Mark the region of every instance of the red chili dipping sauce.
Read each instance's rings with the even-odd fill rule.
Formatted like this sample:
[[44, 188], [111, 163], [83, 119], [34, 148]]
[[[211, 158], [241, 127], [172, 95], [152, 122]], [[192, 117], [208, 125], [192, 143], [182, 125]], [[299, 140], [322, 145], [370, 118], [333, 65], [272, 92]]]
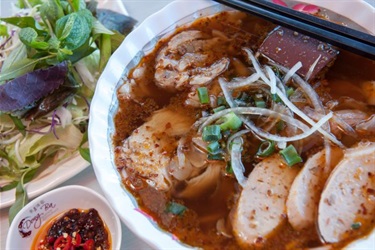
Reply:
[[105, 250], [111, 250], [111, 239], [108, 228], [102, 220], [97, 210], [91, 208], [86, 210], [82, 209], [77, 209], [75, 208], [54, 217], [42, 226], [35, 238], [31, 247], [32, 250], [40, 250], [44, 249], [53, 250], [98, 250], [96, 249]]

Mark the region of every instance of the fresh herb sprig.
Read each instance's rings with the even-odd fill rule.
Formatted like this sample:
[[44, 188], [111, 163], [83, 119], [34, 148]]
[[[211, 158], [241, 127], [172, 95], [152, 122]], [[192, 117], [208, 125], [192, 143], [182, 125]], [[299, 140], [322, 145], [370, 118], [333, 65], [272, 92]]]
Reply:
[[[3, 65], [0, 77], [0, 84], [30, 72], [38, 68], [42, 68], [54, 65], [66, 60], [74, 63], [89, 55], [97, 49], [101, 51], [111, 51], [111, 40], [107, 38], [114, 33], [99, 22], [86, 7], [85, 1], [80, 0], [46, 0], [40, 6], [38, 1], [31, 2], [32, 7], [38, 9], [39, 16], [27, 16], [0, 18], [1, 21], [17, 26], [21, 29], [18, 35], [23, 44], [16, 48], [7, 59], [7, 63]], [[104, 66], [109, 59], [110, 53], [101, 53], [100, 63]]]

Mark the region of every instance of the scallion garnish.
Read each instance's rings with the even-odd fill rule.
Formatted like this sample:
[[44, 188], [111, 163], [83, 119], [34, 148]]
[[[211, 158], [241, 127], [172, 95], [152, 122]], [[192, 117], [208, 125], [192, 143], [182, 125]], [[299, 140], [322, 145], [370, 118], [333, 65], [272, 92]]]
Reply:
[[289, 98], [294, 92], [294, 89], [291, 87], [287, 88], [287, 89], [286, 93]]
[[215, 108], [214, 107], [213, 112], [216, 113], [225, 109], [227, 108], [224, 106], [220, 106]]
[[202, 136], [202, 139], [207, 142], [217, 141], [221, 139], [222, 138], [220, 126], [218, 125], [210, 125], [203, 128]]
[[281, 120], [277, 122], [276, 125], [276, 130], [277, 132], [281, 132], [285, 127], [285, 122], [282, 120]]
[[225, 169], [226, 173], [230, 174], [234, 174], [231, 164], [230, 160], [227, 164], [227, 165]]
[[356, 222], [352, 224], [351, 227], [353, 230], [357, 230], [362, 226], [361, 222]]
[[271, 155], [275, 150], [275, 143], [272, 141], [263, 141], [260, 145], [258, 150], [257, 155], [261, 157], [266, 157]]
[[272, 94], [272, 99], [277, 103], [281, 103], [282, 101], [280, 97], [276, 94]]
[[223, 160], [223, 156], [220, 152], [219, 154], [208, 154], [207, 157], [208, 160], [212, 160], [219, 161]]
[[231, 112], [223, 116], [221, 120], [223, 121], [220, 125], [221, 130], [236, 130], [241, 127], [242, 123], [241, 119], [233, 112]]
[[295, 164], [302, 162], [302, 158], [301, 158], [293, 145], [290, 145], [284, 149], [280, 151], [280, 153], [288, 165], [288, 166], [292, 166]]
[[255, 106], [259, 108], [264, 108], [266, 107], [266, 103], [265, 102], [261, 96], [255, 96], [254, 98]]
[[225, 98], [226, 97], [220, 96], [218, 97], [217, 98], [217, 105], [219, 106], [226, 105], [227, 104]]
[[214, 155], [220, 153], [221, 148], [219, 143], [218, 141], [215, 141], [211, 142], [209, 145], [208, 143], [207, 149], [208, 153]]
[[209, 98], [208, 91], [206, 87], [201, 87], [197, 88], [197, 91], [200, 103], [203, 104], [208, 104], [209, 102]]
[[174, 202], [170, 202], [167, 204], [166, 211], [169, 213], [171, 213], [175, 215], [182, 215], [185, 211], [187, 209], [184, 205]]

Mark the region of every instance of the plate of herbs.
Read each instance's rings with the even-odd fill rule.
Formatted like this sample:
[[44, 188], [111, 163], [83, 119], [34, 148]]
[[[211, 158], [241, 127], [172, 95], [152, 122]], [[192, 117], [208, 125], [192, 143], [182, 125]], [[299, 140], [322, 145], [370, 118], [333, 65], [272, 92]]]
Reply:
[[110, 9], [125, 10], [120, 1], [94, 1], [86, 2], [82, 0], [20, 0], [16, 3], [17, 11], [12, 17], [0, 17], [0, 208], [10, 206], [10, 221], [27, 202], [27, 199], [34, 197], [54, 187], [75, 175], [91, 164], [87, 138], [87, 130], [91, 99], [94, 93], [97, 81], [109, 58], [135, 24], [135, 20], [121, 13], [114, 12]]

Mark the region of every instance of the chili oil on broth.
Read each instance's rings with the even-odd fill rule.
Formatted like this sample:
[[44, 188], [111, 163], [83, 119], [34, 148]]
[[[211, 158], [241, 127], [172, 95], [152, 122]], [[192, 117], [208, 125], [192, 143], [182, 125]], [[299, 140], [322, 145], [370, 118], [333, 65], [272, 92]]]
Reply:
[[[138, 175], [130, 168], [124, 168], [124, 162], [120, 153], [123, 142], [147, 120], [153, 112], [167, 106], [175, 112], [197, 120], [206, 108], [186, 106], [185, 102], [189, 94], [189, 90], [171, 91], [160, 88], [155, 84], [155, 67], [158, 53], [170, 40], [166, 38], [158, 43], [152, 53], [145, 56], [135, 68], [130, 71], [128, 79], [136, 79], [140, 69], [145, 73], [141, 79], [136, 81], [132, 91], [132, 99], [118, 90], [119, 107], [114, 119], [116, 131], [113, 137], [113, 144], [115, 148], [115, 162], [120, 174], [126, 172], [123, 179], [126, 188], [134, 195], [140, 208], [153, 218], [160, 227], [176, 236], [181, 242], [206, 249], [238, 249], [243, 248], [232, 235], [229, 237], [219, 233], [217, 227], [219, 219], [224, 224], [224, 228], [230, 228], [231, 212], [238, 200], [241, 189], [234, 177], [222, 170], [216, 188], [207, 190], [194, 199], [176, 197], [176, 191], [185, 187], [181, 183], [175, 187], [174, 191], [157, 191], [145, 178]], [[229, 42], [222, 42], [222, 48], [216, 48], [214, 58], [210, 58], [211, 62], [227, 56], [231, 61], [229, 68], [221, 75], [229, 79], [236, 76], [231, 62], [236, 58], [246, 63], [242, 50], [245, 46], [255, 51], [266, 36], [275, 26], [259, 18], [244, 14], [240, 14], [241, 19], [233, 19], [227, 11], [207, 18], [201, 18], [188, 26], [177, 29], [175, 34], [188, 30], [199, 30], [207, 34], [217, 33], [233, 39]], [[339, 101], [340, 111], [355, 106], [357, 101], [362, 102], [365, 98], [362, 91], [356, 83], [375, 79], [373, 71], [363, 72], [363, 67], [375, 69], [374, 62], [360, 59], [356, 56], [346, 52], [341, 52], [332, 68], [328, 71], [326, 79], [315, 83], [314, 87], [325, 105], [334, 99], [339, 99], [345, 96], [353, 98], [343, 104]], [[295, 231], [286, 218], [282, 224], [269, 235], [266, 241], [253, 248], [274, 249], [289, 249], [317, 247], [322, 245], [315, 227]], [[371, 141], [375, 141], [374, 135], [360, 134], [357, 139], [342, 133], [341, 138], [345, 145], [349, 147], [364, 139]], [[318, 140], [302, 154], [305, 163], [309, 156], [323, 148], [322, 140]], [[187, 208], [182, 215], [176, 215], [166, 211], [171, 202], [182, 204]], [[243, 156], [247, 175], [261, 159], [257, 157], [249, 157]], [[338, 249], [361, 235], [368, 233], [369, 229], [356, 231], [350, 239], [333, 246]], [[248, 144], [260, 144], [258, 139], [248, 136]], [[218, 92], [217, 86], [208, 85], [210, 93]], [[375, 113], [374, 107], [366, 106], [367, 114]], [[254, 156], [254, 148], [246, 147], [245, 151]], [[340, 87], [345, 82], [345, 91]], [[350, 91], [350, 89], [359, 90], [356, 92]], [[353, 61], [360, 62], [352, 65]], [[302, 163], [295, 167], [302, 167]], [[167, 152], [172, 155], [176, 152]]]

